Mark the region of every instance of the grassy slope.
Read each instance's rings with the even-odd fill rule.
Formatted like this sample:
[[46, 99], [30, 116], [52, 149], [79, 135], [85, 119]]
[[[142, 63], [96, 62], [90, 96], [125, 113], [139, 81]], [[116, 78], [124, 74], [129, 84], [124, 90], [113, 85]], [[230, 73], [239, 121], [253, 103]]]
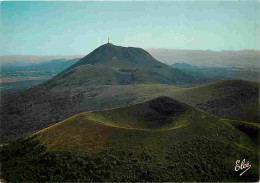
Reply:
[[[253, 98], [256, 94], [258, 97], [259, 87], [259, 82], [248, 81], [236, 80], [225, 80], [221, 81], [217, 81], [209, 84], [193, 87], [186, 90], [180, 94], [178, 94], [184, 101], [186, 97], [186, 103], [200, 103], [209, 101], [214, 99], [238, 94], [242, 93], [242, 91], [247, 91], [249, 95], [253, 94]], [[190, 99], [193, 98], [192, 100]]]
[[259, 127], [260, 127], [258, 123], [252, 123], [241, 121], [235, 120], [221, 119], [221, 121], [226, 123], [230, 124], [239, 130], [243, 132], [252, 139], [258, 144], [259, 142]]
[[248, 95], [255, 94], [251, 97], [257, 98], [256, 95], [259, 91], [259, 82], [248, 81], [236, 80], [225, 80], [221, 81], [217, 81], [209, 84], [187, 88], [183, 88], [177, 87], [170, 85], [158, 85], [154, 84], [150, 85], [133, 85], [128, 87], [123, 91], [126, 93], [132, 93], [144, 97], [145, 95], [149, 96], [152, 91], [152, 96], [164, 95], [166, 96], [173, 97], [185, 103], [192, 105], [200, 103], [204, 103], [215, 99], [222, 98], [233, 95], [239, 94], [240, 91], [249, 91]]
[[[226, 143], [231, 143], [240, 144], [247, 149], [251, 149], [256, 147], [246, 135], [227, 123], [219, 121], [220, 120], [204, 112], [189, 106], [184, 106], [188, 108], [184, 113], [169, 115], [158, 114], [165, 120], [163, 121], [159, 120], [145, 114], [153, 114], [149, 112], [149, 110], [154, 111], [147, 106], [148, 102], [144, 103], [128, 107], [110, 110], [85, 113], [79, 114], [60, 123], [38, 132], [39, 139], [47, 145], [49, 149], [58, 150], [78, 150], [90, 153], [95, 153], [101, 150], [112, 148], [121, 149], [127, 149], [146, 150], [147, 152], [159, 155], [158, 157], [163, 157], [163, 151], [172, 145], [197, 135], [208, 137], [212, 139], [217, 139]], [[153, 126], [147, 125], [147, 123], [152, 121], [158, 125]], [[146, 115], [139, 116], [141, 111]]]
[[[71, 70], [66, 73], [58, 75], [42, 85], [43, 88], [50, 88], [79, 87], [99, 86], [108, 85], [118, 85], [141, 84], [172, 84], [184, 86], [186, 85], [188, 86], [193, 83], [197, 83], [193, 78], [175, 69], [169, 68], [166, 66], [161, 66], [163, 67], [153, 69], [149, 68], [141, 68], [139, 67], [126, 69], [118, 67], [112, 67], [96, 65], [81, 65]], [[103, 74], [96, 74], [101, 73]]]
[[259, 82], [235, 80], [229, 81], [220, 81], [210, 84], [192, 88], [188, 89], [184, 92], [177, 94], [176, 98], [186, 103], [190, 104], [194, 104], [201, 109], [220, 117], [239, 120], [259, 123]]

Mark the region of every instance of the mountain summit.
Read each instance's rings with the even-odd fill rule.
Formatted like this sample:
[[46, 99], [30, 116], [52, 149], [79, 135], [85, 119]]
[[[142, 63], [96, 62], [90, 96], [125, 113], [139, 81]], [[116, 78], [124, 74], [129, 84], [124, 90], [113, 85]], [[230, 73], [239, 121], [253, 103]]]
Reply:
[[144, 68], [159, 67], [163, 65], [165, 65], [158, 61], [149, 54], [148, 52], [141, 48], [116, 46], [110, 43], [108, 43], [99, 47], [92, 52], [70, 67], [67, 71], [72, 69], [81, 65], [87, 65], [85, 64], [104, 66], [120, 68], [137, 68], [141, 67]]
[[52, 87], [71, 87], [95, 85], [117, 85], [153, 83], [167, 84], [184, 85], [198, 84], [197, 79], [192, 76], [181, 71], [173, 68], [156, 60], [148, 52], [141, 48], [127, 47], [118, 46], [108, 43], [99, 47], [70, 67], [45, 84]]

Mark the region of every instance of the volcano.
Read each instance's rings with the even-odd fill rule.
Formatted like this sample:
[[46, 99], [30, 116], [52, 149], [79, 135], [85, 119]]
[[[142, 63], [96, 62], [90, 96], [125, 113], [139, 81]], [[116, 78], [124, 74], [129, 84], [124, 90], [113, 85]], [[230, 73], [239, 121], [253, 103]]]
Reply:
[[196, 84], [200, 82], [198, 79], [188, 74], [160, 62], [154, 58], [146, 51], [140, 48], [116, 46], [110, 43], [108, 43], [99, 47], [89, 54], [45, 84], [43, 85], [50, 87], [72, 87], [95, 85], [118, 85], [141, 84], [172, 84], [182, 86]]

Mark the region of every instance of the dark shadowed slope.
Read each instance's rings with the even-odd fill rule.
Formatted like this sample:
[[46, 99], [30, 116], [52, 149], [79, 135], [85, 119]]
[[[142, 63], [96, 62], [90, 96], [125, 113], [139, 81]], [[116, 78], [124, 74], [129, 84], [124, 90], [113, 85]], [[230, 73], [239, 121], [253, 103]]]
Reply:
[[220, 81], [205, 85], [191, 88], [184, 91], [178, 94], [177, 98], [186, 103], [192, 104], [203, 110], [208, 112], [214, 115], [222, 118], [226, 118], [239, 120], [251, 122], [259, 123], [259, 82], [248, 81], [236, 80], [232, 80], [228, 81]]
[[133, 105], [126, 107], [113, 109], [102, 111], [89, 112], [88, 114], [90, 118], [96, 120], [105, 124], [126, 128], [143, 129], [167, 129], [183, 127], [188, 125], [188, 116], [192, 115], [194, 111], [195, 112], [199, 113], [199, 111], [194, 109], [190, 106], [168, 97], [160, 97], [150, 101]]

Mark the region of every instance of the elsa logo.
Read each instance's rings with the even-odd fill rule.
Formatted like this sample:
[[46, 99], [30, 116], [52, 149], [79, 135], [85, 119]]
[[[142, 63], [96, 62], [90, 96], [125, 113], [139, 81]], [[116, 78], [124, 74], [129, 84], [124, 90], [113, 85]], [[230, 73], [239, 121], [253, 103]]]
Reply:
[[247, 164], [244, 158], [242, 161], [238, 160], [236, 161], [235, 170], [236, 171], [242, 170], [240, 171], [244, 170], [241, 174], [240, 172], [240, 176], [241, 176], [247, 171], [251, 168], [251, 165], [250, 165], [248, 160]]

